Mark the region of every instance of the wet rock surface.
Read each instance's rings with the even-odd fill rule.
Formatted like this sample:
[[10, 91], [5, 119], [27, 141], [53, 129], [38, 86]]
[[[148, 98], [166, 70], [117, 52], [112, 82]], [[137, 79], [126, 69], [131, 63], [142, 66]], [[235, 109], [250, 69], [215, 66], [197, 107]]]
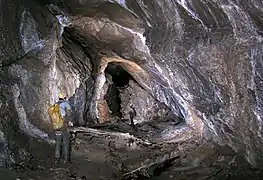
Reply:
[[[53, 144], [47, 107], [57, 101], [57, 93], [64, 93], [69, 99], [74, 111], [72, 119], [75, 125], [98, 128], [100, 130], [85, 132], [82, 128], [77, 140], [81, 149], [75, 143], [72, 169], [64, 168], [53, 171], [43, 163], [43, 174], [36, 168], [40, 179], [50, 172], [58, 178], [81, 178], [82, 175], [71, 175], [85, 170], [74, 169], [88, 166], [95, 179], [99, 177], [96, 168], [103, 169], [102, 178], [111, 178], [113, 172], [123, 178], [137, 178], [141, 176], [154, 178], [148, 169], [155, 168], [159, 165], [154, 157], [173, 159], [173, 167], [156, 178], [186, 178], [225, 179], [235, 177], [260, 177], [259, 170], [250, 168], [262, 167], [262, 54], [262, 2], [257, 0], [242, 1], [222, 0], [215, 1], [199, 0], [165, 0], [161, 1], [131, 0], [92, 0], [88, 1], [72, 0], [51, 0], [47, 1], [31, 0], [16, 1], [12, 0], [1, 0], [0, 5], [0, 123], [0, 166], [8, 168], [20, 167], [26, 173], [35, 169], [29, 166], [32, 162], [41, 163]], [[111, 140], [103, 137], [109, 130], [119, 132], [132, 134], [138, 139], [155, 144], [159, 148], [149, 147], [126, 147], [126, 138], [115, 139], [112, 147]], [[178, 160], [170, 154], [181, 147], [188, 155], [184, 162], [180, 153]], [[100, 162], [98, 152], [104, 154], [110, 150], [110, 157], [103, 156]], [[126, 148], [114, 150], [115, 143]], [[97, 135], [93, 140], [86, 137], [85, 133], [93, 136]], [[145, 156], [141, 159], [137, 156], [149, 153], [150, 158]], [[126, 168], [119, 168], [120, 162], [124, 164]], [[232, 152], [226, 155], [220, 155], [225, 151]], [[85, 160], [86, 155], [93, 160]], [[201, 160], [202, 155], [208, 158]], [[195, 166], [191, 162], [199, 162]], [[14, 168], [18, 173], [20, 168]]]

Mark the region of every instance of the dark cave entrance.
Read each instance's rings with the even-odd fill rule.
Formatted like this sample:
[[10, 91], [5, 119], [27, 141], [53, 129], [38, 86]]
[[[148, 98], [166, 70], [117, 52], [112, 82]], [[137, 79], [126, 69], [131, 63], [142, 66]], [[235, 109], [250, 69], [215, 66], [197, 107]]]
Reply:
[[115, 116], [122, 117], [121, 108], [121, 102], [120, 93], [120, 89], [123, 89], [127, 87], [130, 79], [133, 79], [132, 76], [117, 63], [109, 63], [105, 71], [106, 75], [106, 78], [109, 74], [111, 76], [112, 80], [113, 83], [109, 85], [105, 98], [109, 107], [112, 112], [112, 115]]

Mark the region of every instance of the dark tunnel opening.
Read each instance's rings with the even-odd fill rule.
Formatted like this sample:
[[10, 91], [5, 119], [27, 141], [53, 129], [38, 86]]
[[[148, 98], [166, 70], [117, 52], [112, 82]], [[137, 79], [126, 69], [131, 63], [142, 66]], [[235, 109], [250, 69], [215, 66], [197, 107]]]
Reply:
[[127, 87], [130, 79], [133, 79], [132, 76], [117, 63], [109, 63], [105, 71], [106, 75], [110, 75], [113, 83], [109, 85], [105, 98], [109, 107], [112, 112], [112, 114], [113, 116], [122, 117], [121, 108], [121, 102], [120, 93], [120, 89], [123, 89]]
[[121, 88], [123, 88], [128, 85], [130, 79], [132, 79], [132, 76], [117, 63], [109, 63], [105, 71], [110, 75], [111, 75], [113, 83], [114, 83], [116, 87]]

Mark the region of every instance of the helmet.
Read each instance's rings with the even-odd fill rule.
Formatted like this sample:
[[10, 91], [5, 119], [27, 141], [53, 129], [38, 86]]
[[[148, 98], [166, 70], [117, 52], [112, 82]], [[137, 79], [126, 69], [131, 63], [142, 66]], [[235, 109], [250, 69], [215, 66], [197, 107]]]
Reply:
[[61, 93], [59, 93], [58, 96], [59, 99], [64, 98], [63, 94]]

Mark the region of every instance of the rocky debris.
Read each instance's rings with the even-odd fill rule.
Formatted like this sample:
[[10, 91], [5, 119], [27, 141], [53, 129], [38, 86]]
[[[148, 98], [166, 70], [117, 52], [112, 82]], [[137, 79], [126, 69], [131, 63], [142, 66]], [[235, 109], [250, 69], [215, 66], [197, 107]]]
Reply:
[[[74, 111], [74, 120], [76, 125], [89, 125], [99, 122], [114, 121], [115, 117], [111, 117], [110, 103], [105, 99], [111, 81], [106, 69], [109, 63], [117, 63], [130, 75], [129, 84], [120, 93], [119, 109], [125, 120], [132, 109], [129, 104], [133, 105], [134, 128], [121, 129], [120, 125], [111, 125], [119, 128], [113, 139], [127, 131], [132, 132], [134, 137], [154, 142], [173, 143], [184, 141], [189, 142], [194, 139], [200, 143], [204, 143], [202, 138], [222, 146], [228, 147], [255, 167], [262, 167], [263, 162], [261, 154], [263, 153], [262, 122], [263, 97], [262, 92], [262, 2], [257, 0], [240, 1], [228, 0], [207, 1], [203, 0], [162, 0], [145, 1], [139, 0], [114, 1], [108, 0], [84, 1], [68, 0], [50, 1], [30, 0], [2, 0], [0, 4], [0, 121], [0, 151], [1, 165], [9, 166], [15, 164], [25, 166], [34, 152], [32, 147], [38, 140], [37, 147], [42, 147], [51, 140], [46, 137], [50, 130], [50, 122], [47, 111], [48, 106], [56, 102], [58, 93], [62, 92], [68, 96]], [[204, 173], [205, 179], [227, 174], [220, 166], [207, 175], [199, 169], [182, 170], [194, 177], [196, 173]], [[156, 159], [152, 158], [148, 165], [153, 165]], [[246, 162], [240, 162], [250, 171]], [[103, 134], [101, 130], [91, 133]], [[134, 158], [135, 163], [144, 162]], [[130, 173], [141, 165], [130, 169]], [[227, 159], [219, 164], [229, 163]], [[126, 138], [120, 144], [124, 146]], [[151, 148], [142, 150], [148, 152]], [[138, 122], [139, 126], [134, 125]]]
[[[220, 154], [220, 149], [210, 143], [204, 142], [201, 145], [199, 140], [193, 139], [187, 141], [175, 143], [160, 143], [149, 146], [143, 146], [140, 150], [127, 147], [124, 151], [122, 148], [114, 148], [108, 145], [108, 142], [116, 140], [113, 135], [107, 139], [103, 136], [94, 136], [90, 133], [77, 132], [76, 140], [72, 143], [72, 160], [71, 164], [61, 164], [57, 167], [52, 164], [53, 160], [41, 159], [35, 169], [28, 171], [17, 171], [13, 176], [21, 179], [30, 178], [35, 180], [46, 179], [57, 180], [61, 179], [70, 180], [89, 179], [93, 180], [100, 179], [166, 179], [180, 179], [184, 180], [191, 179], [233, 179], [242, 177], [244, 178], [253, 177], [251, 173], [255, 173], [260, 177], [260, 173], [258, 169], [251, 169], [247, 171], [242, 171], [247, 168], [235, 153], [235, 155]], [[7, 171], [6, 174], [11, 173]]]
[[148, 159], [140, 163], [141, 166], [133, 170], [127, 172], [123, 174], [121, 179], [126, 179], [137, 178], [141, 176], [149, 178], [155, 175], [154, 172], [156, 169], [161, 168], [168, 165], [168, 166], [175, 163], [173, 162], [181, 157], [180, 156], [178, 149], [176, 152], [176, 150], [169, 153], [162, 155], [163, 156], [159, 155], [158, 156], [156, 159]]
[[[151, 143], [137, 138], [132, 135], [128, 134], [130, 133], [113, 132], [102, 130], [97, 130], [92, 128], [82, 127], [77, 127], [79, 128], [74, 128], [70, 129], [71, 132], [76, 133], [83, 133], [88, 134], [91, 136], [99, 137], [101, 138], [103, 137], [107, 139], [108, 138], [112, 140], [113, 140], [114, 148], [118, 148], [118, 146], [126, 147], [124, 146], [126, 146], [134, 148], [138, 147], [141, 145], [151, 145]], [[111, 146], [111, 142], [113, 141], [109, 141], [109, 146]]]

